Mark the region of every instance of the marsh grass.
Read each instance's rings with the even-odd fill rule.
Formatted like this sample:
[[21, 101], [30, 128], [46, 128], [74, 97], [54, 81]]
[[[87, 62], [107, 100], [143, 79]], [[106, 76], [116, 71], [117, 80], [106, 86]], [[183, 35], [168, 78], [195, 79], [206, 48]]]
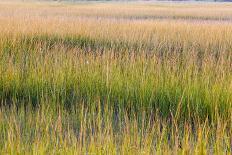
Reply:
[[134, 113], [120, 110], [116, 116], [110, 103], [104, 104], [104, 111], [99, 101], [95, 99], [95, 102], [91, 102], [92, 107], [88, 108], [84, 107], [84, 103], [77, 103], [80, 107], [72, 107], [72, 110], [68, 112], [61, 106], [56, 106], [50, 102], [44, 102], [36, 109], [27, 106], [26, 108], [15, 106], [8, 108], [6, 107], [2, 108], [0, 117], [1, 131], [1, 144], [0, 142], [1, 153], [14, 154], [22, 154], [26, 153], [31, 154], [38, 153], [36, 154], [59, 153], [64, 154], [68, 153], [73, 154], [83, 154], [87, 153], [100, 154], [132, 154], [136, 153], [143, 154], [168, 154], [172, 153], [179, 154], [207, 154], [211, 153], [222, 154], [230, 154], [231, 150], [230, 145], [231, 138], [230, 125], [220, 119], [214, 124], [209, 123], [207, 119], [200, 123], [196, 120], [203, 120], [198, 117], [194, 119], [195, 123], [187, 122], [181, 124], [177, 123], [174, 118], [166, 120], [162, 118], [155, 112], [150, 111], [147, 115], [143, 111], [139, 117]]
[[[1, 102], [0, 121], [0, 148], [2, 154], [47, 154], [58, 153], [83, 154], [87, 153], [104, 154], [172, 154], [190, 154], [231, 153], [232, 95], [232, 28], [230, 22], [226, 23], [218, 19], [214, 22], [204, 21], [207, 17], [213, 18], [215, 14], [210, 11], [216, 7], [211, 4], [203, 7], [207, 13], [201, 15], [201, 19], [197, 22], [188, 16], [188, 20], [156, 20], [109, 18], [99, 18], [103, 16], [119, 16], [108, 9], [98, 12], [102, 6], [95, 4], [92, 14], [99, 17], [86, 17], [86, 11], [91, 7], [86, 5], [80, 6], [55, 6], [46, 4], [45, 8], [40, 4], [28, 3], [23, 7], [20, 2], [18, 10], [25, 10], [8, 18], [0, 16], [0, 28], [2, 32], [0, 36], [0, 98]], [[130, 5], [125, 8], [115, 8], [134, 17], [139, 13], [139, 8], [132, 9]], [[15, 6], [7, 3], [6, 8], [0, 11], [5, 15], [11, 14]], [[183, 8], [174, 10], [178, 19]], [[142, 10], [151, 11], [152, 7], [142, 5]], [[192, 7], [191, 16], [197, 16]], [[219, 5], [216, 14], [222, 11]], [[46, 16], [40, 14], [46, 10]], [[157, 5], [153, 9], [160, 9]], [[165, 10], [170, 6], [163, 6]], [[229, 10], [224, 15], [230, 14]], [[75, 7], [81, 10], [75, 11]], [[38, 9], [33, 11], [34, 6]], [[113, 9], [111, 5], [106, 6]]]

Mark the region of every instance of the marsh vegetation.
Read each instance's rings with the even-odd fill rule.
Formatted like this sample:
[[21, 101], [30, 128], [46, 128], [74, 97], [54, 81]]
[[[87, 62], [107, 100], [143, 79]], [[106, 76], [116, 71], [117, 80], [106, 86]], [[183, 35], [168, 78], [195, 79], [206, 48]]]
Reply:
[[73, 5], [61, 3], [40, 3], [0, 2], [0, 73], [0, 148], [1, 154], [57, 154], [84, 154], [88, 153], [99, 154], [221, 154], [231, 154], [232, 140], [232, 23], [232, 4], [226, 3], [218, 4], [212, 3], [194, 4], [142, 3], [113, 4], [107, 3], [78, 4]]

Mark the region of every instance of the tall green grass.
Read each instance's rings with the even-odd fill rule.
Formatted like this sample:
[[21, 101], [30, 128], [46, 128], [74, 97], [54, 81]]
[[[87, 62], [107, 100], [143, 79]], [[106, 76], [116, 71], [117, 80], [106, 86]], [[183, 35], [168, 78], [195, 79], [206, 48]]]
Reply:
[[[125, 8], [115, 7], [120, 11], [118, 14], [105, 10], [98, 12], [102, 5], [80, 8], [76, 12], [69, 6], [63, 6], [56, 10], [58, 6], [48, 6], [49, 10], [46, 17], [41, 14], [34, 16], [44, 10], [38, 5], [38, 10], [33, 13], [31, 4], [24, 7], [31, 9], [9, 18], [0, 15], [0, 63], [0, 154], [142, 154], [231, 154], [232, 102], [232, 25], [214, 18], [213, 13], [198, 15], [194, 14], [195, 8], [185, 18], [180, 15], [181, 10], [174, 9], [174, 17], [183, 19], [183, 21], [167, 20], [165, 15], [165, 21], [146, 19], [137, 19], [140, 9]], [[147, 14], [141, 14], [144, 18], [152, 13], [152, 7], [143, 6], [141, 10], [148, 10]], [[11, 6], [0, 12], [7, 14], [15, 6]], [[210, 5], [208, 9], [204, 7], [199, 10], [212, 10], [216, 6]], [[216, 13], [218, 19], [222, 10], [219, 6]], [[96, 7], [93, 12], [85, 12], [92, 7]], [[230, 11], [222, 16], [228, 19]], [[83, 16], [90, 13], [92, 18]], [[60, 12], [65, 12], [60, 19]], [[205, 17], [210, 20], [218, 21], [205, 21]], [[65, 13], [66, 7], [71, 9]], [[204, 21], [194, 21], [199, 18]], [[157, 18], [159, 13], [155, 11]], [[170, 7], [165, 6], [164, 10]], [[69, 17], [70, 13], [73, 17]]]
[[223, 118], [231, 118], [231, 100], [232, 96], [231, 89], [231, 52], [223, 52], [217, 51], [209, 53], [198, 51], [185, 51], [181, 44], [178, 50], [166, 48], [159, 51], [146, 52], [147, 49], [140, 47], [135, 50], [133, 44], [125, 48], [122, 47], [120, 52], [118, 42], [111, 42], [111, 44], [106, 44], [100, 40], [93, 41], [84, 37], [80, 38], [79, 36], [70, 38], [66, 37], [60, 38], [48, 35], [30, 38], [26, 37], [20, 38], [16, 38], [14, 42], [7, 40], [2, 41], [1, 64], [1, 100], [7, 104], [15, 101], [27, 101], [31, 102], [35, 105], [42, 101], [47, 99], [65, 104], [67, 107], [78, 101], [83, 101], [90, 102], [98, 98], [103, 102], [109, 102], [114, 106], [121, 108], [131, 108], [136, 110], [143, 109], [159, 109], [161, 115], [167, 117], [172, 113], [184, 118], [196, 116], [201, 116], [204, 120], [207, 116], [211, 120], [215, 120], [219, 114]]
[[42, 102], [39, 107], [35, 109], [29, 106], [25, 107], [16, 105], [1, 108], [0, 115], [0, 150], [1, 154], [173, 154], [231, 154], [231, 126], [226, 121], [220, 120], [212, 124], [206, 119], [202, 123], [198, 123], [199, 117], [194, 118], [194, 123], [186, 122], [179, 124], [175, 119], [163, 120], [156, 112], [152, 111], [148, 114], [143, 112], [138, 118], [134, 112], [130, 112], [123, 110], [119, 110], [116, 116], [114, 110], [110, 103], [105, 103], [102, 108], [100, 101], [91, 102], [92, 107], [86, 108], [84, 102], [76, 103], [81, 106], [76, 107], [72, 107], [71, 111], [67, 111], [63, 106], [57, 106], [52, 102]]

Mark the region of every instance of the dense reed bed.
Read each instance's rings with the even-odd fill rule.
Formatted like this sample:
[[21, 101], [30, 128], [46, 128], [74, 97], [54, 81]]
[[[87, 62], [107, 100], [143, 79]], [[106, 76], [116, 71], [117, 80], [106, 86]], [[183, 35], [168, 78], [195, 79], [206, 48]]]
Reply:
[[18, 108], [14, 106], [9, 108], [1, 108], [0, 117], [0, 134], [1, 138], [0, 145], [0, 150], [1, 154], [88, 154], [231, 154], [231, 128], [227, 121], [219, 120], [215, 123], [211, 123], [206, 119], [202, 124], [199, 117], [194, 118], [194, 124], [187, 122], [180, 124], [174, 119], [165, 120], [154, 112], [147, 114], [144, 111], [139, 117], [134, 113], [129, 113], [133, 116], [127, 116], [128, 111], [120, 110], [116, 116], [110, 103], [104, 104], [104, 111], [100, 110], [103, 108], [98, 100], [94, 102], [91, 102], [91, 107], [87, 108], [83, 105], [86, 103], [77, 103], [81, 106], [76, 107], [72, 107], [71, 111], [62, 108], [53, 103], [49, 102], [41, 103], [39, 108], [35, 109], [28, 106], [25, 108]]
[[[0, 123], [1, 138], [0, 145], [2, 153], [34, 153], [45, 154], [54, 152], [76, 154], [90, 153], [103, 154], [155, 154], [169, 153], [198, 154], [218, 153], [231, 154], [232, 97], [232, 43], [231, 4], [227, 3], [217, 5], [213, 3], [204, 4], [199, 8], [199, 4], [179, 4], [171, 5], [167, 3], [147, 4], [84, 4], [86, 3], [72, 5], [60, 3], [16, 3], [2, 2], [0, 13], [0, 98], [1, 102]], [[185, 15], [186, 7], [190, 10]]]

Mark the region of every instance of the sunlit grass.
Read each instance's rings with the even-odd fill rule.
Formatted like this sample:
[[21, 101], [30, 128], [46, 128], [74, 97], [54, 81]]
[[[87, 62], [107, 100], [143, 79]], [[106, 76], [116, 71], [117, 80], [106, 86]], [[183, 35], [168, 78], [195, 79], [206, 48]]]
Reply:
[[230, 125], [222, 120], [218, 120], [215, 124], [210, 124], [206, 118], [202, 123], [198, 123], [199, 116], [195, 118], [193, 123], [187, 121], [182, 124], [177, 123], [175, 119], [165, 120], [161, 118], [153, 111], [146, 115], [143, 111], [139, 117], [132, 112], [128, 115], [128, 111], [120, 110], [116, 114], [110, 104], [106, 103], [103, 111], [99, 101], [95, 100], [97, 102], [91, 102], [92, 106], [88, 109], [84, 107], [84, 103], [76, 103], [77, 107], [72, 107], [71, 111], [67, 111], [60, 106], [56, 107], [52, 102], [43, 102], [36, 110], [28, 106], [25, 108], [21, 107], [17, 108], [15, 106], [1, 109], [0, 117], [1, 143], [0, 142], [1, 153], [6, 154], [22, 154], [26, 153], [31, 154], [35, 154], [59, 153], [64, 154], [68, 153], [73, 154], [83, 154], [87, 153], [100, 154], [162, 154], [169, 154], [173, 153], [178, 154], [208, 154], [212, 153], [221, 154], [230, 154], [231, 150], [230, 142], [231, 138]]
[[[232, 28], [230, 16], [232, 5], [224, 3], [217, 6], [211, 3], [198, 9], [196, 4], [189, 5], [191, 11], [183, 17], [181, 13], [185, 11], [184, 4], [178, 4], [171, 6], [162, 3], [150, 6], [143, 4], [128, 4], [124, 6], [117, 4], [79, 4], [74, 5], [47, 3], [17, 3], [4, 3], [6, 9], [0, 10], [0, 98], [1, 102], [0, 123], [0, 149], [2, 154], [33, 153], [43, 154], [58, 153], [64, 154], [68, 153], [73, 154], [93, 153], [98, 154], [172, 154], [203, 154], [218, 153], [231, 154], [232, 96]], [[168, 13], [161, 18], [158, 11]], [[198, 15], [197, 10], [204, 12]], [[170, 20], [170, 12], [173, 16]], [[141, 14], [144, 9], [145, 14]]]

